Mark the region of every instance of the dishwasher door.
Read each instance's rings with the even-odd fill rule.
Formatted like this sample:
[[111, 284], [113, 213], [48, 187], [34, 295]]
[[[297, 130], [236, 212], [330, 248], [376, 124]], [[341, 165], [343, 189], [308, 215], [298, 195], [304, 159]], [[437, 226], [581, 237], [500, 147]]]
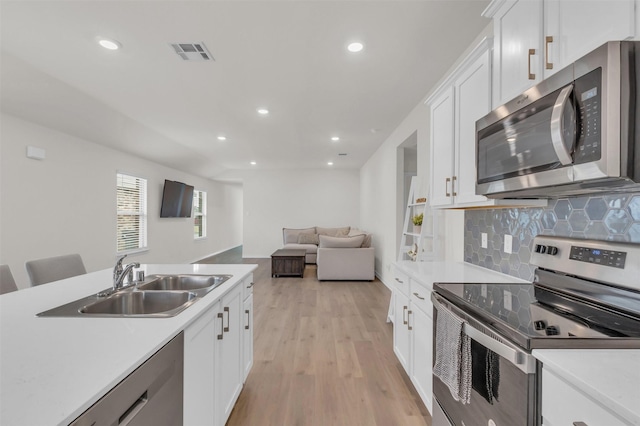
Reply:
[[154, 425], [179, 426], [183, 425], [183, 359], [184, 333], [182, 332], [174, 338], [116, 386], [74, 421], [70, 425], [77, 426], [119, 426]]

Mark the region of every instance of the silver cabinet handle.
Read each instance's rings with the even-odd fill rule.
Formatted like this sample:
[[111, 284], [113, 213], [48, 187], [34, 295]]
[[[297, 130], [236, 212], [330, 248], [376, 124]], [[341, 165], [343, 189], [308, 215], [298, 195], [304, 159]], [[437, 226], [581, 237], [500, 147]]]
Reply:
[[245, 310], [245, 312], [247, 315], [247, 326], [246, 324], [245, 328], [247, 331], [250, 327], [250, 310]]
[[224, 324], [223, 313], [218, 312], [217, 317], [221, 319], [221, 333], [217, 335], [217, 339], [219, 340], [222, 340], [224, 336]]
[[227, 313], [227, 327], [223, 327], [223, 331], [225, 332], [229, 332], [230, 320], [230, 312], [229, 307], [224, 307], [223, 311]]
[[455, 183], [458, 177], [454, 176], [452, 178], [452, 196], [457, 196], [457, 193], [455, 191]]
[[573, 422], [573, 426], [588, 426], [587, 424], [581, 421], [576, 421], [578, 422]]
[[571, 152], [566, 146], [562, 131], [562, 118], [564, 109], [569, 99], [569, 96], [573, 88], [573, 84], [562, 89], [553, 107], [552, 111], [550, 129], [553, 148], [559, 160], [562, 165], [567, 165], [572, 163]]
[[405, 282], [396, 277], [395, 280], [400, 283], [404, 283]]
[[254, 283], [253, 282], [248, 286], [245, 288], [249, 288], [253, 287]]
[[451, 182], [451, 180], [450, 178], [446, 178], [445, 181], [445, 196], [450, 197], [451, 195], [451, 193], [449, 191], [449, 182]]
[[403, 324], [405, 325], [409, 324], [408, 323], [407, 319], [405, 319], [406, 312], [408, 307], [407, 306], [403, 306]]
[[531, 57], [536, 53], [535, 49], [529, 49], [528, 52], [528, 79], [530, 80], [534, 80], [536, 79], [536, 75], [535, 74], [531, 72]]
[[408, 312], [408, 317], [407, 315], [408, 321], [407, 320], [408, 330], [413, 330], [413, 328], [410, 324], [409, 317], [412, 313], [412, 312], [410, 309]]
[[417, 292], [412, 293], [418, 298], [421, 300], [425, 300], [425, 298], [420, 296]]
[[549, 62], [549, 46], [553, 41], [553, 36], [546, 36], [545, 39], [545, 68], [549, 70], [553, 69], [553, 63]]

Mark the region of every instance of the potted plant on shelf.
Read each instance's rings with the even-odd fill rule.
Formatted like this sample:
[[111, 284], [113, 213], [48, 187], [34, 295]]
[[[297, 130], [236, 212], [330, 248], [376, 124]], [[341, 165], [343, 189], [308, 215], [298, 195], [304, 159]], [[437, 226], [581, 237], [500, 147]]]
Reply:
[[412, 217], [412, 221], [414, 225], [414, 233], [420, 234], [424, 215], [425, 214], [421, 213]]

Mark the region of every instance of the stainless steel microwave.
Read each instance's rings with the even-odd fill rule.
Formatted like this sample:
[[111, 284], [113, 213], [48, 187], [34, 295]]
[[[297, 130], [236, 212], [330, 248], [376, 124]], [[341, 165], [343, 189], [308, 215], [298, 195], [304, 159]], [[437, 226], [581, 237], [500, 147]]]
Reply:
[[477, 169], [476, 192], [491, 198], [550, 198], [605, 191], [640, 190], [640, 76], [640, 42], [616, 41], [607, 43], [496, 109], [476, 122], [476, 155]]

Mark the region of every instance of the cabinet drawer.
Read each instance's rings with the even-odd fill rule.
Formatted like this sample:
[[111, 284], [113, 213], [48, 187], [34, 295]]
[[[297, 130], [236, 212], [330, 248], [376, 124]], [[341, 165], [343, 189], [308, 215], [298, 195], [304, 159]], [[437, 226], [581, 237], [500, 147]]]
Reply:
[[545, 426], [560, 426], [577, 424], [577, 422], [582, 422], [588, 426], [606, 425], [611, 426], [623, 426], [629, 424], [608, 409], [598, 403], [598, 401], [583, 393], [576, 387], [543, 367], [542, 382], [542, 415]]
[[431, 301], [431, 290], [425, 286], [418, 282], [412, 279], [411, 292], [410, 298], [412, 307], [421, 309], [429, 318], [433, 318], [433, 305]]
[[409, 296], [409, 276], [396, 268], [394, 272], [394, 280], [393, 285], [402, 293], [407, 296]]
[[253, 287], [254, 283], [253, 278], [253, 274], [248, 275], [243, 281], [242, 286], [242, 300], [246, 300], [253, 292]]

